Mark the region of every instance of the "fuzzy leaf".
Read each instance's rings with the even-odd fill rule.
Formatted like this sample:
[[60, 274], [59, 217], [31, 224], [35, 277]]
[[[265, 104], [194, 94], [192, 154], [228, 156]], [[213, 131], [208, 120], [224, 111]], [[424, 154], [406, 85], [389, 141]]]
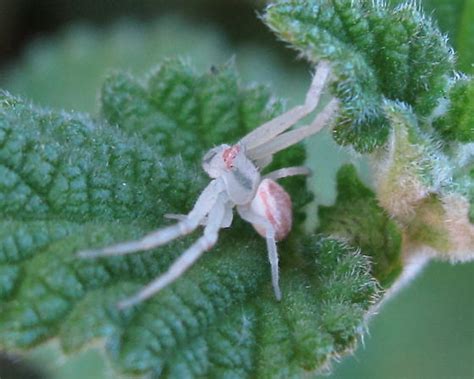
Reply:
[[[130, 133], [140, 130], [144, 138], [150, 143], [158, 148], [161, 155], [166, 156], [180, 155], [187, 161], [198, 162], [209, 147], [222, 143], [234, 142], [256, 126], [269, 119], [272, 113], [281, 112], [282, 108], [281, 103], [271, 100], [267, 87], [259, 85], [240, 90], [235, 68], [232, 62], [218, 69], [214, 69], [199, 77], [189, 65], [180, 60], [171, 60], [156, 69], [149, 77], [146, 83], [141, 83], [127, 74], [119, 73], [110, 76], [103, 85], [101, 95], [103, 116], [110, 124], [116, 124]], [[309, 202], [312, 197], [306, 189], [304, 176], [281, 181], [293, 187], [297, 221], [302, 221], [304, 217], [301, 207]], [[305, 157], [303, 146], [297, 146], [276, 157], [269, 170], [280, 167], [303, 164]], [[176, 128], [180, 129], [180, 139], [176, 138]], [[227, 96], [230, 90], [235, 96]]]
[[444, 260], [463, 261], [471, 259], [474, 245], [474, 227], [469, 221], [469, 194], [472, 193], [473, 183], [467, 174], [472, 163], [472, 144], [452, 144], [442, 147], [433, 136], [422, 130], [412, 110], [404, 104], [393, 102], [386, 102], [385, 111], [390, 120], [393, 130], [389, 143], [372, 156], [377, 198], [379, 203], [391, 217], [398, 222], [404, 233], [404, 256], [415, 254], [422, 249], [429, 249], [431, 255]]
[[449, 104], [448, 110], [444, 113], [442, 117], [434, 122], [434, 127], [439, 130], [445, 140], [454, 140], [467, 143], [474, 141], [474, 78], [462, 78], [456, 81], [450, 89], [448, 94]]
[[383, 111], [383, 103], [388, 100], [402, 101], [412, 106], [417, 115], [429, 116], [447, 87], [447, 77], [453, 67], [452, 53], [446, 43], [446, 39], [426, 16], [414, 5], [404, 5], [394, 8], [381, 1], [347, 0], [282, 0], [268, 6], [264, 19], [280, 38], [289, 43], [311, 62], [316, 62], [322, 59], [330, 60], [336, 79], [333, 88], [334, 95], [342, 100], [344, 109], [334, 131], [335, 140], [344, 145], [351, 144], [358, 150], [364, 152], [370, 151], [387, 141], [390, 128], [389, 123]]
[[329, 207], [323, 206], [319, 207], [320, 227], [321, 232], [341, 237], [349, 241], [353, 245], [361, 248], [363, 252], [371, 257], [373, 262], [373, 274], [384, 287], [388, 287], [402, 270], [401, 254], [402, 248], [402, 234], [395, 221], [391, 219], [384, 209], [380, 207], [374, 193], [362, 184], [353, 165], [346, 165], [339, 170], [337, 178], [337, 186], [338, 192], [336, 204]]
[[[94, 260], [79, 260], [73, 254], [79, 250], [137, 237], [165, 224], [161, 215], [167, 212], [187, 212], [207, 181], [199, 166], [202, 152], [211, 145], [237, 138], [281, 110], [263, 87], [241, 87], [231, 66], [199, 76], [179, 61], [170, 61], [156, 70], [143, 82], [123, 74], [117, 74], [107, 80], [102, 93], [102, 111], [111, 123], [94, 121], [86, 115], [44, 110], [2, 91], [0, 99], [0, 206], [3, 215], [0, 236], [0, 347], [9, 350], [26, 349], [56, 337], [65, 351], [71, 353], [98, 339], [105, 341], [106, 351], [116, 370], [131, 374], [159, 377], [273, 377], [300, 376], [323, 367], [330, 359], [350, 350], [363, 330], [365, 316], [378, 294], [377, 282], [371, 277], [368, 258], [340, 242], [320, 237], [305, 238], [296, 227], [290, 240], [280, 243], [283, 302], [276, 302], [272, 292], [265, 243], [250, 226], [236, 219], [231, 229], [222, 231], [217, 246], [176, 282], [148, 301], [124, 312], [117, 311], [116, 302], [137, 290], [165, 270], [199, 232], [153, 251], [128, 256]], [[287, 189], [301, 206], [309, 197], [302, 182], [288, 180]], [[281, 154], [276, 163], [301, 164], [304, 154], [300, 147]], [[178, 139], [182, 138], [192, 142], [181, 155]]]
[[474, 2], [470, 0], [423, 0], [422, 3], [428, 13], [432, 14], [437, 20], [441, 29], [447, 33], [456, 50], [457, 56], [457, 67], [465, 73], [474, 73], [474, 38], [472, 38], [474, 31]]
[[470, 184], [468, 197], [470, 205], [469, 212], [469, 220], [473, 225], [474, 223], [474, 166], [469, 172], [469, 174], [468, 179]]
[[462, 9], [460, 13], [460, 21], [458, 24], [458, 29], [456, 37], [456, 42], [455, 46], [459, 55], [458, 64], [460, 69], [469, 74], [474, 74], [474, 38], [472, 38], [474, 31], [474, 2], [467, 0], [463, 0]]
[[[426, 13], [431, 15], [436, 21], [443, 33], [446, 33], [456, 52], [456, 65], [457, 69], [470, 74], [474, 73], [474, 40], [472, 36], [474, 32], [474, 3], [470, 0], [422, 0], [418, 3], [422, 5]], [[406, 0], [391, 0], [391, 3], [398, 4], [406, 3]]]
[[[120, 72], [112, 75], [106, 79], [101, 92], [102, 114], [108, 122], [130, 133], [134, 133], [138, 130], [149, 143], [161, 149], [159, 153], [166, 156], [180, 155], [186, 160], [199, 160], [207, 149], [214, 144], [235, 141], [244, 134], [267, 119], [272, 112], [281, 111], [281, 105], [277, 103], [271, 104], [269, 91], [263, 86], [240, 89], [236, 72], [232, 62], [220, 68], [215, 68], [200, 77], [188, 64], [180, 60], [170, 60], [159, 67], [148, 77], [146, 82], [142, 83], [131, 76]], [[175, 134], [178, 126], [182, 137], [177, 139]], [[229, 96], [227, 92], [232, 92], [234, 96]]]
[[[467, 247], [463, 244], [463, 251], [459, 260], [474, 259], [474, 164], [474, 144], [470, 143], [460, 144], [453, 144], [455, 147], [451, 153], [450, 159], [455, 167], [453, 174], [453, 194], [457, 197], [457, 202], [463, 205], [456, 211], [455, 209], [457, 204], [449, 200], [445, 205], [445, 209], [448, 214], [447, 218], [449, 223], [454, 225], [451, 227], [452, 235], [457, 234], [453, 232], [457, 230], [460, 239], [466, 241], [471, 240], [471, 246]], [[459, 257], [453, 257], [454, 260]]]

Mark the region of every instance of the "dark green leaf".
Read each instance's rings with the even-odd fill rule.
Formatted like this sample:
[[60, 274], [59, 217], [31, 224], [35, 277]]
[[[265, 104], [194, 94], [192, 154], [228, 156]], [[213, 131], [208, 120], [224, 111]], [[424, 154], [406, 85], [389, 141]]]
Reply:
[[360, 247], [363, 253], [371, 257], [373, 264], [373, 273], [383, 286], [388, 287], [402, 270], [401, 254], [402, 248], [402, 236], [401, 231], [394, 220], [379, 206], [374, 193], [359, 180], [354, 166], [346, 165], [341, 168], [337, 177], [337, 184], [338, 194], [336, 204], [330, 207], [321, 206], [319, 210], [320, 224], [320, 231], [346, 239], [354, 246]]
[[448, 94], [448, 108], [441, 118], [435, 120], [433, 125], [442, 134], [443, 138], [449, 141], [454, 140], [466, 143], [474, 141], [474, 78], [470, 77], [468, 78], [460, 78], [451, 87]]
[[447, 33], [456, 50], [457, 56], [457, 67], [466, 73], [474, 74], [474, 38], [471, 37], [474, 35], [474, 2], [471, 0], [423, 0], [422, 3], [428, 13], [432, 14], [437, 20], [442, 31]]
[[456, 42], [455, 46], [458, 53], [458, 65], [465, 73], [474, 74], [474, 37], [473, 39], [474, 31], [474, 2], [470, 0], [464, 0], [462, 9], [460, 13], [460, 19], [458, 31], [456, 37]]
[[[9, 350], [27, 349], [56, 337], [65, 351], [69, 354], [98, 339], [104, 341], [107, 354], [117, 370], [130, 374], [170, 377], [260, 377], [300, 375], [322, 368], [332, 358], [352, 349], [363, 328], [365, 316], [378, 294], [377, 284], [370, 274], [369, 260], [340, 242], [319, 237], [305, 238], [296, 227], [289, 241], [280, 243], [283, 302], [275, 301], [272, 291], [265, 242], [250, 226], [236, 219], [231, 230], [222, 230], [218, 245], [182, 277], [150, 300], [121, 313], [114, 304], [164, 272], [199, 232], [154, 251], [107, 259], [81, 260], [73, 255], [79, 250], [137, 237], [164, 224], [163, 213], [188, 212], [207, 181], [200, 169], [200, 156], [211, 145], [236, 139], [282, 110], [263, 87], [242, 87], [231, 65], [200, 76], [180, 61], [170, 61], [148, 76], [146, 83], [121, 73], [109, 78], [102, 91], [102, 111], [110, 123], [94, 120], [85, 115], [44, 110], [2, 91], [0, 101], [0, 207], [3, 216], [0, 241], [0, 347]], [[290, 180], [285, 184], [295, 201], [296, 212], [310, 198], [303, 182]], [[274, 164], [301, 165], [305, 154], [299, 146], [279, 155]], [[180, 138], [193, 142], [181, 151]]]

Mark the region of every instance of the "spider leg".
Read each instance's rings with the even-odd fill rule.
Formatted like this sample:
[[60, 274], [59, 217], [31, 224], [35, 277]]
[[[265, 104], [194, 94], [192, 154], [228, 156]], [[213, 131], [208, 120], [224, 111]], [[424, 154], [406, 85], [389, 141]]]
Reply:
[[170, 267], [167, 271], [142, 289], [133, 296], [122, 301], [117, 305], [120, 310], [137, 304], [149, 298], [177, 279], [206, 251], [216, 244], [218, 236], [218, 232], [227, 212], [230, 207], [226, 193], [221, 193], [209, 214], [208, 222], [204, 230], [204, 234], [181, 255]]
[[254, 163], [260, 170], [265, 167], [269, 165], [273, 160], [273, 156], [268, 156], [260, 159], [254, 160], [253, 161]]
[[139, 240], [129, 241], [102, 248], [101, 249], [80, 251], [77, 255], [82, 258], [92, 258], [108, 256], [124, 255], [139, 251], [149, 250], [162, 245], [182, 235], [189, 234], [198, 227], [201, 222], [213, 207], [220, 192], [222, 192], [222, 183], [218, 180], [212, 180], [209, 184], [203, 191], [196, 202], [191, 212], [182, 220], [176, 224], [160, 229], [148, 234]]
[[311, 171], [309, 168], [302, 166], [296, 166], [292, 167], [288, 167], [276, 170], [269, 173], [263, 176], [262, 179], [270, 179], [275, 181], [279, 179], [291, 176], [304, 175], [308, 176], [311, 175]]
[[307, 93], [304, 105], [296, 106], [283, 114], [265, 123], [242, 138], [240, 141], [248, 150], [253, 149], [269, 141], [292, 126], [298, 121], [303, 118], [314, 110], [319, 102], [320, 97], [330, 72], [329, 62], [321, 61], [318, 65], [310, 87]]
[[333, 98], [317, 116], [310, 125], [301, 127], [282, 134], [276, 137], [272, 140], [258, 147], [247, 152], [247, 156], [253, 160], [260, 160], [265, 157], [271, 156], [276, 153], [287, 148], [320, 131], [324, 127], [325, 127], [332, 116], [338, 110], [338, 99]]
[[280, 301], [282, 297], [281, 292], [279, 285], [279, 260], [277, 248], [275, 238], [275, 231], [272, 225], [266, 219], [255, 213], [247, 207], [243, 206], [238, 206], [237, 210], [240, 216], [246, 221], [252, 224], [260, 225], [265, 228], [266, 232], [266, 243], [269, 261], [271, 266], [272, 284], [274, 291], [275, 296], [278, 301]]
[[[169, 213], [171, 214], [165, 214], [163, 217], [167, 219], [182, 221], [186, 220], [188, 216], [189, 215], [183, 214], [173, 214]], [[206, 225], [207, 221], [207, 217], [206, 215], [199, 223], [199, 225], [204, 226]]]
[[[221, 228], [227, 228], [231, 225], [233, 218], [233, 213], [232, 208], [229, 207], [226, 211], [224, 218], [222, 222]], [[165, 214], [164, 217], [168, 219], [184, 220], [187, 216], [188, 215], [180, 214]], [[208, 217], [206, 216], [200, 221], [200, 225], [204, 225], [203, 226], [207, 225], [208, 221]], [[310, 169], [305, 169], [308, 170]]]
[[165, 214], [163, 217], [167, 219], [177, 220], [181, 221], [186, 219], [189, 216], [185, 214], [179, 214], [167, 213], [169, 214]]

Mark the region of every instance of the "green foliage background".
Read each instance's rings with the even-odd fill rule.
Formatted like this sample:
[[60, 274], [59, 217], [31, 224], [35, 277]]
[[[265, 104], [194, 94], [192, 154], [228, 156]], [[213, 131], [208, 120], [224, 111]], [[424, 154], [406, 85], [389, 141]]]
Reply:
[[[30, 47], [19, 65], [3, 74], [1, 86], [15, 93], [22, 94], [42, 104], [93, 112], [97, 90], [109, 67], [125, 68], [139, 75], [165, 57], [176, 55], [189, 56], [201, 69], [224, 63], [235, 53], [236, 64], [245, 80], [270, 81], [278, 94], [294, 103], [301, 102], [310, 75], [304, 75], [304, 69], [291, 67], [279, 54], [251, 43], [236, 45], [227, 40], [217, 27], [203, 28], [177, 16], [163, 18], [150, 26], [139, 26], [130, 20], [103, 31], [87, 27], [74, 27], [51, 39], [42, 41]], [[467, 378], [473, 374], [474, 339], [472, 324], [474, 317], [474, 301], [472, 296], [474, 271], [473, 264], [452, 267], [435, 263], [400, 295], [384, 307], [371, 325], [371, 335], [366, 340], [366, 348], [360, 348], [355, 358], [346, 359], [330, 377], [337, 378], [377, 378], [382, 372], [384, 378], [451, 377]], [[470, 1], [444, 1], [426, 0], [426, 6], [440, 16], [439, 23], [450, 35], [459, 53], [459, 68], [472, 73], [472, 33], [470, 29], [474, 22], [473, 7]], [[343, 155], [325, 134], [308, 142], [312, 147], [309, 159], [317, 170], [312, 184], [317, 194], [316, 203], [330, 205], [335, 199], [335, 172], [339, 164], [353, 159]], [[56, 379], [80, 377], [102, 377], [108, 369], [93, 349], [63, 365], [49, 368]], [[31, 356], [41, 362], [58, 360], [55, 346], [32, 351]], [[189, 41], [189, 35], [199, 36], [199, 46]], [[363, 169], [364, 161], [358, 165]]]

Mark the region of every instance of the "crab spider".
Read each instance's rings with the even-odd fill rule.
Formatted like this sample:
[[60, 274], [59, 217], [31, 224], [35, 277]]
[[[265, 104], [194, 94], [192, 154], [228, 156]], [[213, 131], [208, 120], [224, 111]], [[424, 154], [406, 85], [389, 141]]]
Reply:
[[304, 167], [293, 167], [283, 168], [262, 176], [259, 172], [270, 163], [274, 154], [321, 130], [338, 108], [338, 102], [334, 97], [317, 116], [310, 125], [287, 131], [291, 127], [314, 110], [318, 103], [330, 73], [330, 68], [327, 62], [319, 62], [304, 104], [295, 107], [255, 129], [233, 145], [223, 144], [209, 150], [203, 157], [202, 166], [212, 180], [199, 196], [192, 210], [186, 215], [168, 215], [167, 217], [179, 220], [176, 224], [155, 231], [136, 241], [129, 241], [99, 249], [78, 252], [79, 257], [88, 258], [122, 255], [156, 248], [180, 236], [190, 233], [200, 225], [204, 225], [204, 234], [186, 250], [170, 267], [167, 271], [131, 297], [122, 301], [118, 305], [121, 309], [134, 305], [149, 298], [181, 276], [204, 252], [211, 249], [217, 241], [219, 229], [228, 227], [232, 224], [234, 206], [242, 218], [253, 225], [257, 232], [265, 238], [271, 267], [272, 283], [276, 299], [280, 300], [278, 256], [276, 242], [285, 238], [291, 230], [292, 222], [292, 206], [290, 197], [276, 181], [281, 178], [297, 175], [309, 175], [309, 170]]

